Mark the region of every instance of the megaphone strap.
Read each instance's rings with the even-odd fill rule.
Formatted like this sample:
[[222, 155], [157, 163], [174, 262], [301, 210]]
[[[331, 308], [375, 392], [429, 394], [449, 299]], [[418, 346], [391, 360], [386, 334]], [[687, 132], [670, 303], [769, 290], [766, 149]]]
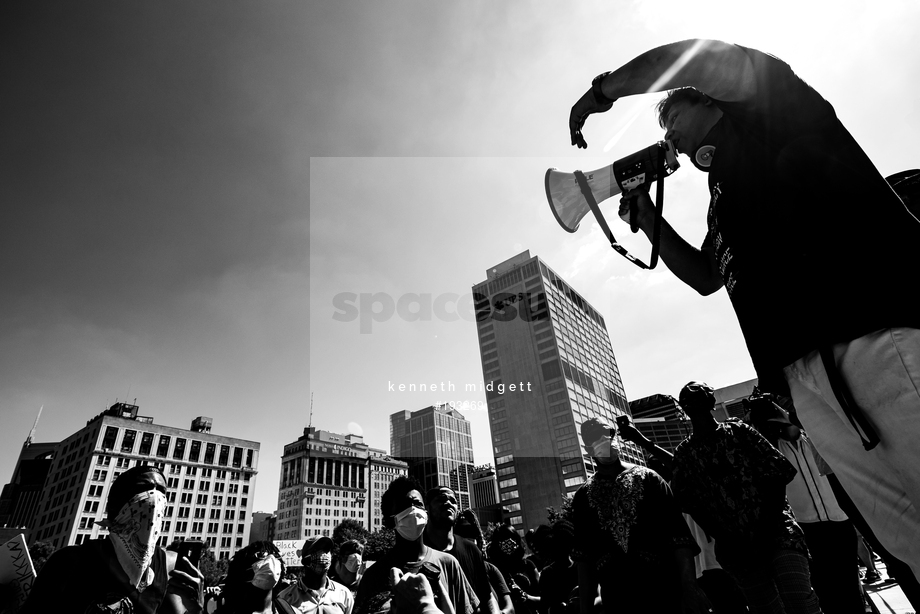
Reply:
[[665, 158], [662, 154], [659, 158], [659, 165], [657, 181], [655, 218], [652, 240], [652, 251], [649, 265], [645, 263], [632, 255], [618, 242], [610, 229], [595, 199], [587, 179], [582, 171], [576, 170], [574, 176], [585, 199], [614, 250], [642, 269], [652, 270], [657, 266], [659, 255], [660, 237], [663, 208], [663, 201], [665, 166]]

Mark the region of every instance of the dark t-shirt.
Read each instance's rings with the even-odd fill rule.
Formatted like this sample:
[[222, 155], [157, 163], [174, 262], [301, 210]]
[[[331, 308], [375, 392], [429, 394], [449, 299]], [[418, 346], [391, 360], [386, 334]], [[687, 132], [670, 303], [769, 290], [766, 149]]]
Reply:
[[780, 370], [821, 345], [847, 341], [879, 329], [900, 326], [920, 326], [920, 313], [904, 297], [904, 291], [920, 266], [920, 222], [913, 218], [869, 159], [835, 115], [833, 107], [778, 59], [755, 50], [742, 48], [753, 61], [757, 92], [751, 100], [735, 102], [713, 101], [724, 114], [705, 141], [717, 147], [709, 171], [710, 203], [707, 236], [703, 245], [712, 247], [760, 380], [770, 386], [779, 380]]
[[142, 593], [128, 585], [126, 576], [119, 565], [113, 548], [107, 537], [88, 541], [81, 545], [66, 547], [54, 553], [36, 577], [27, 600], [20, 611], [21, 614], [83, 614], [97, 612], [111, 614], [127, 613], [142, 614], [154, 614], [164, 600], [168, 581], [166, 552], [158, 547], [151, 564], [155, 576], [152, 582]]
[[457, 559], [467, 579], [478, 597], [481, 606], [487, 611], [491, 590], [488, 575], [482, 553], [474, 542], [459, 536], [455, 535], [453, 547], [447, 553]]
[[497, 596], [510, 595], [510, 589], [509, 589], [501, 571], [494, 565], [488, 561], [485, 561], [485, 563], [491, 588]]
[[539, 607], [540, 614], [562, 614], [573, 595], [573, 591], [578, 585], [578, 575], [577, 566], [569, 560], [566, 564], [555, 562], [551, 563], [542, 570], [539, 582], [541, 600]]

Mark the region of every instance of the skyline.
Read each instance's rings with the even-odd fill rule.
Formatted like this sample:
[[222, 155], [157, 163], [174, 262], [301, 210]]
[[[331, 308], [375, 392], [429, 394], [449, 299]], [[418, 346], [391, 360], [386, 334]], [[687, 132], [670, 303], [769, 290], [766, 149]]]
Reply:
[[[388, 415], [448, 401], [484, 403], [485, 393], [464, 389], [483, 380], [474, 323], [449, 314], [494, 265], [528, 249], [560, 274], [604, 316], [629, 401], [656, 393], [675, 394], [688, 379], [704, 379], [717, 388], [753, 378], [753, 370], [725, 292], [703, 299], [677, 281], [664, 265], [642, 272], [610, 249], [592, 218], [570, 235], [553, 220], [542, 187], [546, 168], [594, 170], [663, 138], [652, 111], [659, 94], [618, 101], [610, 112], [588, 119], [586, 152], [569, 146], [568, 110], [596, 76], [657, 45], [690, 37], [713, 37], [775, 53], [823, 95], [885, 176], [916, 165], [909, 146], [920, 131], [917, 115], [919, 58], [910, 45], [920, 23], [920, 5], [906, 1], [785, 3], [758, 6], [727, 2], [587, 2], [565, 7], [524, 1], [496, 5], [478, 1], [443, 5], [397, 0], [337, 3], [36, 3], [4, 5], [0, 25], [0, 71], [7, 86], [0, 144], [4, 222], [0, 227], [0, 417], [0, 481], [7, 482], [39, 407], [44, 406], [35, 441], [60, 441], [117, 400], [136, 403], [159, 424], [186, 428], [198, 414], [214, 418], [214, 433], [261, 441], [254, 511], [275, 511], [283, 445], [300, 437], [314, 399], [313, 426], [333, 432], [361, 431], [370, 447], [389, 449]], [[665, 182], [665, 217], [694, 245], [705, 236], [706, 179], [682, 156], [680, 169]], [[360, 319], [338, 321], [337, 295], [389, 295], [395, 312], [362, 335]], [[470, 409], [476, 464], [493, 463], [486, 413]], [[400, 297], [431, 296], [432, 318], [412, 321], [395, 310]], [[611, 230], [640, 258], [647, 259], [649, 244], [617, 221], [606, 203]], [[388, 384], [433, 383], [453, 381], [456, 391], [389, 391]]]

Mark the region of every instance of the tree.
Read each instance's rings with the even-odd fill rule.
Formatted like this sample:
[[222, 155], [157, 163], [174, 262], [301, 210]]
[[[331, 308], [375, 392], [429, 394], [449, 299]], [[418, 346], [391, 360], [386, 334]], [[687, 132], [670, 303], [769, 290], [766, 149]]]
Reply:
[[38, 574], [48, 559], [56, 549], [51, 543], [40, 541], [35, 541], [29, 548], [29, 554], [33, 564], [36, 576]]
[[395, 546], [395, 530], [385, 528], [368, 534], [364, 554], [364, 559], [369, 560], [377, 560]]
[[370, 533], [361, 522], [355, 519], [348, 518], [339, 523], [333, 530], [332, 537], [332, 541], [334, 542], [333, 555], [337, 555], [339, 547], [347, 541], [354, 540], [365, 543], [369, 537]]
[[560, 510], [558, 510], [553, 506], [546, 507], [548, 519], [550, 524], [554, 523], [558, 520], [567, 520], [570, 522], [574, 522], [574, 511], [572, 506], [573, 498], [571, 494], [564, 493], [562, 497], [562, 502]]

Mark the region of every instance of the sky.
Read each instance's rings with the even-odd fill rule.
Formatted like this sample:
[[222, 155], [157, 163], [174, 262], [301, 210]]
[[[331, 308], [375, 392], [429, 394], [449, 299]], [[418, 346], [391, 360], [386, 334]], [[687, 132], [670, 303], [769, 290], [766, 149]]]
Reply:
[[[731, 1], [440, 2], [343, 0], [336, 2], [6, 2], [0, 10], [0, 204], [0, 481], [6, 482], [40, 407], [35, 441], [60, 441], [115, 401], [135, 402], [158, 423], [187, 428], [197, 415], [214, 418], [213, 433], [261, 442], [254, 510], [275, 510], [282, 448], [311, 423], [325, 430], [363, 434], [368, 445], [388, 449], [388, 415], [450, 401], [467, 404], [477, 463], [492, 462], [483, 393], [464, 390], [482, 380], [475, 324], [461, 316], [473, 285], [486, 279], [486, 269], [527, 249], [544, 260], [604, 315], [628, 399], [676, 391], [691, 378], [723, 387], [755, 376], [725, 291], [702, 298], [676, 280], [664, 265], [643, 272], [612, 251], [590, 217], [574, 235], [562, 231], [550, 213], [542, 186], [545, 170], [597, 169], [663, 138], [652, 109], [658, 94], [622, 100], [586, 124], [587, 151], [569, 146], [568, 112], [595, 77], [660, 44], [696, 37], [716, 38], [769, 52], [784, 60], [834, 105], [838, 115], [885, 175], [916, 166], [920, 61], [913, 41], [920, 28], [920, 4], [907, 0], [755, 3]], [[665, 185], [665, 216], [691, 243], [702, 241], [707, 200], [705, 178], [686, 159]], [[622, 225], [606, 203], [613, 232], [643, 259], [649, 243]], [[438, 388], [427, 392], [398, 392], [398, 384], [414, 384]]]

